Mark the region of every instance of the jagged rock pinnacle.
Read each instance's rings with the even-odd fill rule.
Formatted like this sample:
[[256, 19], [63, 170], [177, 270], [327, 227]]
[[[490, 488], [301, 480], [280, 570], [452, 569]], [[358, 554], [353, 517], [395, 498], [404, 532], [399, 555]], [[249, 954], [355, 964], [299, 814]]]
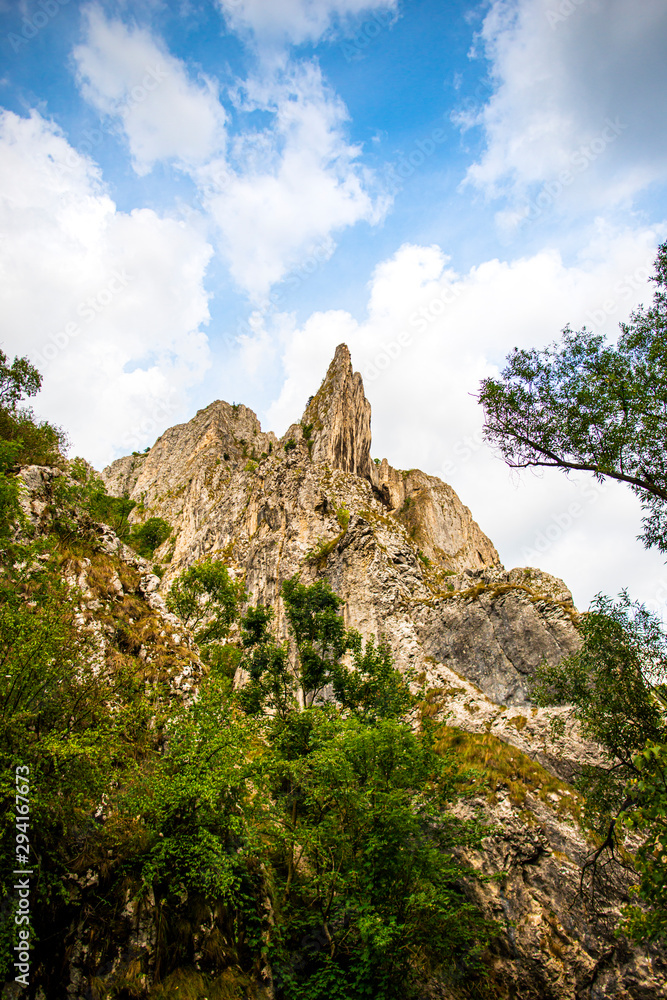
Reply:
[[371, 407], [365, 396], [361, 374], [353, 372], [349, 349], [344, 343], [337, 348], [326, 375], [316, 395], [309, 401], [302, 418], [302, 426], [312, 425], [312, 461], [326, 463], [333, 467], [369, 479], [371, 474]]

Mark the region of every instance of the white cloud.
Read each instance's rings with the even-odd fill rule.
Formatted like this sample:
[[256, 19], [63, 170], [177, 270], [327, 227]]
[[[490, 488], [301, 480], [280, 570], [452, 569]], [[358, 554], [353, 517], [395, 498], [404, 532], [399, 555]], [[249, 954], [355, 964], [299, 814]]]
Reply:
[[534, 564], [564, 577], [583, 607], [597, 590], [615, 592], [627, 584], [636, 595], [651, 600], [663, 575], [662, 557], [645, 551], [634, 539], [641, 527], [637, 498], [610, 483], [597, 490], [589, 476], [573, 482], [556, 473], [513, 475], [482, 441], [482, 412], [476, 400], [481, 378], [496, 372], [513, 346], [541, 346], [557, 338], [568, 321], [574, 328], [589, 327], [614, 336], [618, 325], [638, 303], [653, 300], [648, 280], [657, 245], [666, 230], [611, 231], [603, 227], [575, 265], [566, 266], [557, 251], [548, 250], [509, 262], [492, 259], [460, 275], [453, 272], [441, 248], [406, 245], [377, 267], [369, 286], [369, 316], [361, 323], [344, 311], [316, 312], [298, 329], [280, 317], [285, 385], [268, 413], [267, 425], [280, 432], [301, 415], [307, 396], [317, 387], [338, 343], [347, 341], [373, 407], [374, 456], [387, 458], [395, 467], [419, 467], [451, 483], [497, 546], [507, 566]]
[[301, 260], [314, 252], [326, 259], [333, 251], [332, 233], [363, 220], [376, 224], [383, 216], [390, 202], [381, 194], [373, 197], [373, 175], [356, 164], [360, 149], [347, 143], [343, 129], [348, 115], [344, 104], [326, 88], [317, 64], [303, 63], [264, 82], [250, 81], [246, 84], [242, 106], [244, 111], [259, 110], [271, 114], [271, 124], [262, 130], [239, 132], [231, 145], [229, 161], [213, 161], [198, 171], [197, 178], [203, 193], [203, 202], [220, 231], [221, 249], [234, 279], [258, 301]]
[[190, 79], [182, 62], [171, 55], [162, 43], [144, 29], [128, 27], [119, 20], [108, 20], [98, 6], [91, 6], [84, 9], [85, 41], [73, 51], [79, 84], [84, 96], [102, 115], [119, 120], [127, 138], [135, 170], [142, 175], [148, 173], [157, 160], [172, 160], [181, 165], [190, 166], [203, 162], [224, 147], [226, 114], [220, 103], [214, 82], [203, 76], [195, 83]]
[[660, 98], [667, 87], [667, 62], [664, 57], [667, 40], [667, 7], [663, 0], [645, 0], [637, 6], [622, 0], [593, 0], [565, 5], [549, 0], [494, 0], [481, 28], [480, 43], [488, 60], [496, 91], [474, 121], [483, 126], [488, 148], [468, 172], [467, 179], [493, 196], [508, 194], [518, 202], [518, 217], [543, 183], [558, 184], [560, 206], [597, 207], [627, 202], [647, 185], [664, 179], [667, 162], [667, 104]]
[[44, 386], [36, 407], [45, 418], [62, 424], [72, 437], [73, 449], [99, 466], [112, 458], [119, 447], [125, 452], [153, 442], [158, 433], [182, 415], [188, 391], [208, 367], [208, 340], [199, 327], [208, 321], [208, 300], [202, 283], [212, 249], [196, 231], [147, 209], [120, 213], [104, 189], [96, 165], [75, 152], [57, 128], [34, 111], [29, 119], [4, 111], [0, 116], [0, 185], [5, 195], [1, 206], [0, 297], [4, 319], [3, 348], [9, 354], [27, 354], [44, 374]]
[[230, 29], [242, 32], [251, 31], [261, 43], [268, 44], [316, 42], [330, 33], [336, 24], [365, 13], [382, 12], [394, 12], [397, 8], [397, 0], [280, 0], [279, 4], [272, 0], [217, 0]]
[[[223, 127], [226, 116], [211, 80], [195, 85], [188, 78], [182, 63], [167, 52], [162, 42], [143, 30], [127, 28], [121, 21], [109, 21], [96, 6], [86, 10], [86, 42], [74, 51], [82, 93], [103, 114], [115, 117], [126, 134], [136, 171], [146, 174], [157, 160], [173, 160], [190, 174], [199, 187], [201, 203], [216, 229], [220, 251], [234, 279], [257, 303], [265, 298], [271, 287], [312, 252], [326, 260], [335, 249], [333, 234], [364, 219], [373, 225], [382, 219], [389, 205], [389, 197], [376, 190], [374, 175], [357, 163], [361, 149], [348, 143], [344, 132], [348, 116], [344, 103], [325, 85], [318, 65], [307, 61], [276, 66], [238, 85], [232, 96], [239, 119], [233, 138], [228, 143]], [[263, 127], [254, 126], [253, 112], [262, 112]], [[147, 75], [154, 81], [146, 88]]]

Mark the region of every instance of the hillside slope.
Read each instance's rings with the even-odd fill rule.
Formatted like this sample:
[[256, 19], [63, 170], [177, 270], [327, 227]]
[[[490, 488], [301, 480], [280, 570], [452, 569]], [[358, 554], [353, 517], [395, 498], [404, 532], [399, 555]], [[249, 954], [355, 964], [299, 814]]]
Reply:
[[446, 723], [444, 742], [462, 748], [489, 783], [475, 801], [498, 830], [472, 864], [490, 874], [502, 870], [503, 877], [473, 890], [487, 915], [503, 921], [505, 932], [492, 948], [493, 996], [531, 998], [666, 997], [664, 955], [631, 947], [613, 935], [628, 888], [627, 880], [610, 881], [602, 912], [590, 913], [579, 894], [579, 867], [589, 848], [576, 823], [578, 800], [566, 782], [583, 762], [596, 760], [599, 752], [568, 726], [558, 746], [552, 742], [550, 722], [561, 709], [539, 709], [530, 703], [531, 676], [542, 661], [556, 662], [578, 647], [577, 613], [565, 584], [536, 568], [503, 569], [495, 548], [449, 485], [418, 470], [401, 471], [371, 460], [370, 407], [345, 345], [340, 345], [319, 390], [310, 399], [303, 416], [280, 440], [263, 430], [251, 409], [216, 401], [190, 421], [166, 431], [147, 454], [120, 459], [102, 472], [109, 492], [137, 500], [136, 520], [159, 515], [171, 524], [174, 533], [156, 554], [165, 571], [160, 587], [164, 592], [180, 571], [205, 557], [221, 558], [245, 581], [250, 601], [275, 605], [278, 626], [287, 634], [279, 587], [296, 573], [305, 584], [324, 577], [344, 600], [345, 624], [389, 642], [399, 668], [425, 680], [430, 689], [426, 714]]

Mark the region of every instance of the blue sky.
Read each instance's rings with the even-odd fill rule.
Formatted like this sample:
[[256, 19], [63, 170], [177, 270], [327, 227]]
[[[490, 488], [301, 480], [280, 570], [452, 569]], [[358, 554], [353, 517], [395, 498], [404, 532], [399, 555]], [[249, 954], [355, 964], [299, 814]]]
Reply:
[[592, 327], [612, 337], [631, 309], [652, 298], [648, 280], [657, 245], [667, 238], [667, 7], [662, 0], [486, 0], [482, 3], [423, 0], [99, 0], [0, 0], [0, 84], [1, 270], [5, 351], [28, 354], [45, 374], [37, 411], [69, 429], [73, 450], [101, 467], [114, 457], [151, 444], [164, 429], [217, 398], [245, 402], [278, 434], [300, 415], [339, 342], [347, 341], [373, 407], [374, 452], [399, 467], [417, 466], [450, 482], [494, 541], [506, 566], [534, 564], [564, 577], [583, 607], [598, 590], [614, 593], [624, 586], [659, 610], [667, 598], [667, 573], [660, 558], [638, 545], [639, 507], [627, 491], [554, 474], [513, 476], [481, 440], [482, 415], [474, 397], [482, 377], [497, 371], [513, 346], [539, 346], [554, 340], [565, 325]]

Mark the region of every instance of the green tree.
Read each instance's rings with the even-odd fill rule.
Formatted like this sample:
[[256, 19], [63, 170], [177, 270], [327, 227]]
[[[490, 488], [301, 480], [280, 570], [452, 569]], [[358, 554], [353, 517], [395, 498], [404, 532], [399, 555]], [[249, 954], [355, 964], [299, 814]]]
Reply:
[[221, 561], [208, 558], [184, 571], [172, 585], [166, 599], [167, 607], [181, 619], [187, 627], [193, 631], [196, 641], [201, 644], [221, 641], [226, 638], [237, 613], [238, 605], [244, 593], [243, 583], [232, 580], [227, 569]]
[[[339, 609], [342, 602], [324, 582], [318, 581], [309, 587], [290, 580], [283, 587], [283, 596], [292, 639], [296, 647], [297, 659], [296, 673], [291, 667], [288, 642], [278, 643], [271, 632], [274, 610], [265, 606], [249, 607], [241, 619], [241, 640], [245, 654], [239, 665], [248, 673], [248, 681], [239, 694], [246, 711], [256, 713], [267, 707], [284, 719], [300, 705], [304, 708], [312, 707], [329, 683], [340, 707], [368, 723], [383, 718], [402, 718], [415, 703], [408, 682], [395, 667], [388, 644], [381, 642], [377, 647], [373, 636], [364, 646], [361, 636], [354, 630], [345, 629]], [[350, 651], [352, 660], [349, 665], [344, 662], [343, 654]]]
[[9, 544], [16, 528], [24, 522], [19, 501], [20, 491], [19, 484], [15, 476], [11, 474], [22, 446], [21, 442], [0, 440], [0, 544], [2, 548], [2, 557], [6, 558], [7, 554], [5, 547]]
[[42, 378], [39, 372], [29, 361], [26, 357], [15, 357], [9, 366], [7, 355], [0, 349], [0, 407], [13, 410], [23, 398], [36, 395], [41, 388]]
[[[128, 824], [136, 824], [137, 853], [128, 859], [127, 870], [137, 874], [141, 884], [140, 893], [156, 900], [151, 909], [154, 918], [156, 944], [152, 960], [153, 972], [158, 978], [192, 960], [204, 912], [212, 927], [218, 955], [223, 954], [225, 966], [259, 967], [262, 943], [262, 863], [265, 853], [262, 843], [264, 796], [257, 793], [257, 768], [254, 758], [261, 749], [259, 728], [231, 704], [216, 678], [209, 677], [201, 686], [196, 702], [188, 706], [175, 706], [164, 728], [165, 748], [142, 763], [116, 799], [117, 808]], [[214, 965], [209, 955], [203, 961]]]
[[[5, 803], [14, 801], [16, 767], [20, 767], [29, 790], [29, 825], [22, 832], [30, 846], [29, 862], [37, 877], [32, 881], [33, 933], [47, 937], [50, 943], [41, 950], [47, 966], [54, 939], [53, 927], [63, 927], [62, 916], [68, 900], [67, 881], [74, 859], [91, 850], [96, 830], [93, 813], [123, 770], [125, 708], [115, 696], [115, 680], [108, 675], [102, 652], [92, 630], [85, 628], [77, 594], [61, 580], [59, 559], [47, 539], [16, 539], [4, 550], [0, 575], [0, 793]], [[11, 968], [13, 917], [12, 869], [16, 867], [17, 806], [4, 809], [0, 823], [2, 904], [0, 922], [0, 940], [7, 940], [10, 951], [0, 948], [0, 965]]]
[[[241, 637], [245, 655], [241, 665], [249, 674], [249, 682], [240, 694], [247, 711], [257, 712], [267, 706], [283, 718], [298, 707], [309, 709], [322, 698], [326, 688], [330, 686], [342, 707], [370, 719], [393, 713], [395, 717], [404, 714], [412, 703], [407, 684], [393, 666], [389, 647], [381, 643], [376, 649], [373, 638], [364, 649], [361, 637], [356, 631], [346, 629], [340, 612], [343, 602], [325, 581], [319, 580], [310, 585], [303, 585], [296, 576], [283, 583], [281, 590], [290, 636], [296, 655], [295, 669], [290, 666], [289, 643], [276, 641], [270, 627], [274, 617], [273, 609], [260, 606], [248, 609], [241, 620]], [[344, 658], [349, 651], [352, 657], [352, 669], [345, 665]]]
[[30, 408], [18, 406], [22, 400], [36, 395], [41, 388], [42, 376], [26, 357], [15, 357], [10, 365], [6, 354], [0, 348], [0, 440], [16, 443], [16, 449], [13, 456], [15, 464], [62, 465], [67, 439], [63, 431], [47, 422], [38, 422]]
[[78, 457], [67, 463], [65, 475], [55, 477], [51, 482], [49, 509], [50, 530], [57, 537], [61, 545], [68, 548], [94, 547], [98, 533], [96, 527], [100, 522], [109, 525], [123, 542], [130, 541], [129, 515], [135, 506], [135, 502], [126, 497], [117, 498], [109, 495], [104, 482], [86, 461]]
[[597, 835], [598, 845], [584, 864], [582, 882], [588, 877], [592, 897], [602, 886], [605, 863], [612, 859], [630, 861], [622, 846], [628, 828], [643, 834], [644, 840], [636, 859], [641, 878], [640, 898], [652, 914], [644, 920], [641, 909], [633, 911], [629, 926], [632, 933], [653, 935], [667, 930], [667, 864], [658, 845], [664, 842], [667, 825], [664, 762], [667, 740], [667, 701], [664, 683], [667, 678], [667, 639], [658, 620], [641, 605], [631, 603], [625, 593], [617, 603], [599, 596], [581, 622], [582, 648], [555, 666], [544, 665], [537, 671], [536, 700], [543, 704], [568, 704], [586, 736], [601, 746], [603, 763], [583, 766], [576, 782], [585, 799], [585, 824]]
[[363, 721], [372, 722], [382, 719], [401, 719], [417, 701], [411, 693], [409, 683], [395, 667], [390, 648], [386, 642], [380, 642], [376, 647], [374, 636], [363, 646], [360, 635], [350, 633], [349, 643], [353, 653], [353, 663], [350, 669], [341, 664], [334, 674], [333, 686], [336, 697], [344, 709], [348, 709]]
[[650, 939], [667, 938], [667, 746], [664, 741], [660, 745], [650, 743], [634, 757], [633, 761], [639, 773], [629, 782], [629, 792], [636, 806], [626, 820], [629, 829], [642, 835], [644, 839], [637, 853], [641, 881], [638, 890], [638, 895], [645, 905], [630, 907], [626, 912], [628, 932], [636, 939]]
[[633, 311], [629, 322], [620, 324], [621, 333], [615, 346], [606, 345], [603, 337], [584, 329], [578, 332], [565, 328], [562, 341], [543, 349], [513, 350], [499, 379], [488, 378], [482, 382], [480, 397], [485, 413], [485, 437], [497, 447], [511, 468], [540, 467], [587, 471], [599, 478], [609, 477], [627, 484], [640, 499], [644, 510], [643, 541], [667, 553], [667, 307], [667, 242], [659, 247], [652, 279], [656, 287], [652, 306]]
[[[667, 243], [659, 246], [652, 281], [656, 287], [652, 307], [634, 310], [628, 323], [622, 323], [616, 346], [589, 331], [564, 329], [562, 341], [541, 350], [513, 350], [499, 379], [485, 379], [479, 397], [485, 411], [485, 434], [512, 468], [543, 467], [586, 471], [626, 483], [640, 499], [643, 510], [643, 544], [667, 551]], [[619, 604], [599, 597], [582, 623], [583, 649], [556, 667], [541, 670], [541, 698], [571, 703], [584, 731], [600, 744], [608, 762], [603, 768], [584, 768], [579, 783], [586, 796], [586, 820], [601, 838], [599, 847], [584, 866], [594, 890], [602, 856], [617, 854], [627, 825], [643, 832], [645, 838], [636, 860], [641, 875], [640, 898], [648, 908], [648, 917], [635, 910], [627, 925], [633, 934], [652, 936], [665, 931], [667, 909], [664, 888], [667, 855], [661, 851], [662, 825], [667, 821], [661, 768], [667, 741], [664, 692], [659, 682], [664, 677], [665, 641], [658, 622], [623, 596]]]
[[150, 558], [158, 547], [169, 538], [172, 529], [168, 522], [159, 517], [150, 517], [143, 524], [131, 526], [129, 538], [130, 542], [142, 557]]
[[80, 486], [75, 496], [79, 503], [92, 519], [109, 525], [121, 540], [127, 542], [130, 538], [129, 515], [137, 504], [127, 497], [113, 497], [108, 494], [105, 483], [85, 460], [77, 457], [69, 465], [69, 476]]
[[325, 581], [319, 580], [309, 586], [299, 583], [297, 576], [283, 583], [281, 591], [292, 636], [296, 647], [298, 662], [297, 678], [304, 707], [311, 707], [327, 686], [332, 683], [338, 670], [342, 656], [350, 646], [351, 638], [345, 627], [340, 611], [343, 602]]
[[[272, 709], [263, 719], [265, 752], [257, 759], [259, 772], [252, 783], [264, 788], [269, 819], [265, 836], [272, 863], [276, 925], [270, 950], [277, 993], [286, 1000], [360, 1000], [368, 996], [385, 1000], [409, 997], [416, 983], [433, 973], [455, 979], [457, 966], [469, 976], [479, 972], [478, 953], [490, 930], [462, 892], [461, 880], [474, 875], [452, 855], [455, 847], [479, 845], [483, 832], [477, 823], [466, 824], [451, 817], [447, 807], [458, 794], [455, 762], [435, 752], [430, 730], [417, 734], [402, 718], [414, 703], [408, 683], [394, 667], [387, 644], [363, 643], [359, 634], [344, 627], [340, 599], [323, 580], [306, 586], [294, 578], [283, 584], [282, 595], [296, 662], [290, 667], [289, 642], [278, 643], [272, 633], [273, 609], [251, 606], [240, 621], [245, 656], [241, 663], [250, 677], [239, 694], [241, 704], [253, 714]], [[339, 706], [322, 698], [330, 684]]]
[[274, 974], [284, 1000], [404, 1000], [433, 973], [449, 981], [479, 974], [479, 952], [491, 930], [463, 892], [463, 880], [476, 876], [454, 856], [453, 850], [480, 845], [484, 831], [478, 824], [459, 821], [447, 810], [457, 793], [455, 767], [434, 752], [429, 733], [414, 733], [411, 727], [394, 719], [378, 719], [371, 725], [353, 716], [344, 719], [330, 707], [306, 709], [273, 728], [272, 749], [264, 761], [273, 807], [270, 839], [280, 922], [271, 955]]
[[275, 640], [269, 628], [275, 615], [272, 608], [260, 605], [255, 608], [249, 607], [241, 620], [241, 639], [244, 655], [240, 662], [241, 667], [248, 673], [248, 681], [243, 687], [239, 695], [241, 703], [248, 714], [255, 715], [267, 707], [281, 718], [286, 718], [297, 706], [294, 690], [295, 679], [290, 667], [288, 645]]

